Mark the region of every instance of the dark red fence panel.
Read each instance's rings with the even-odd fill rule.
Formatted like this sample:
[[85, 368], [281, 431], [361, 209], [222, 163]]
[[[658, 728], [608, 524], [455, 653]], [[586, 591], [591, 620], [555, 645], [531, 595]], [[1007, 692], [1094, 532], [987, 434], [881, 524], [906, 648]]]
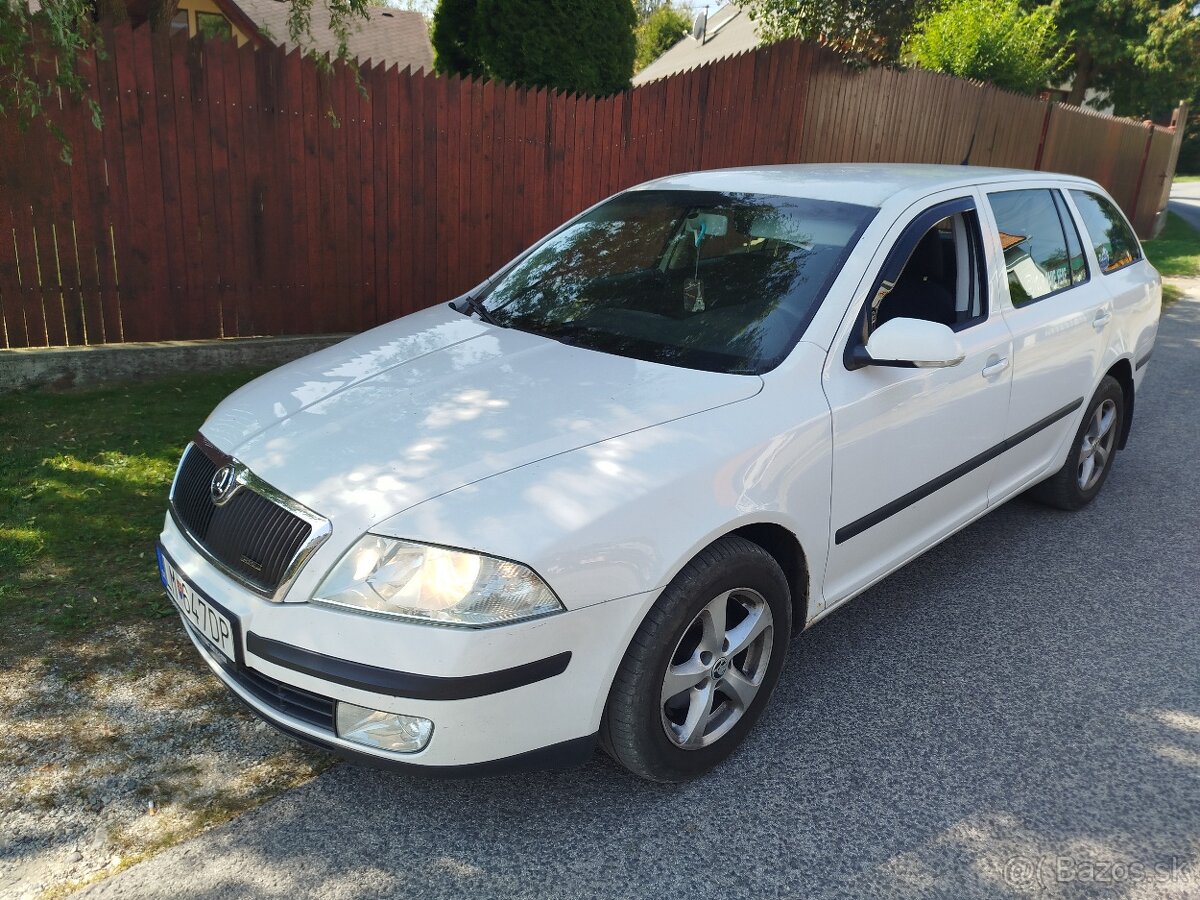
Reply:
[[103, 111], [104, 129], [93, 129], [87, 104], [69, 96], [51, 98], [50, 120], [70, 138], [75, 161], [62, 163], [59, 144], [42, 123], [23, 131], [0, 119], [0, 347], [21, 347], [359, 330], [447, 299], [471, 287], [563, 220], [615, 191], [655, 177], [699, 168], [772, 163], [866, 161], [960, 163], [1064, 171], [1093, 177], [1107, 187], [1145, 235], [1163, 210], [1179, 147], [1177, 131], [1039, 101], [920, 70], [848, 68], [825, 49], [792, 41], [773, 45], [603, 99], [376, 67], [323, 69], [296, 52], [161, 35], [125, 25], [104, 28], [106, 54], [80, 60], [89, 93]]

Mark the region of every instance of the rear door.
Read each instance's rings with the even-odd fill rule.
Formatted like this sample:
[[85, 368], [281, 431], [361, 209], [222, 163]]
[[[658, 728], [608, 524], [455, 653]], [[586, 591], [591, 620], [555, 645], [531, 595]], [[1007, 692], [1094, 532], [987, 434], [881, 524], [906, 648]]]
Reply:
[[[1160, 280], [1146, 260], [1133, 230], [1115, 203], [1097, 189], [1071, 188], [1065, 192], [1069, 205], [1073, 206], [1085, 245], [1096, 265], [1100, 280], [1111, 296], [1115, 323], [1118, 329], [1125, 328], [1124, 340], [1119, 342], [1118, 352], [1127, 352], [1133, 357], [1136, 374], [1147, 364], [1155, 338], [1159, 308]], [[1121, 335], [1112, 335], [1115, 342]]]
[[1112, 326], [1112, 302], [1108, 291], [1097, 279], [1083, 249], [1082, 238], [1061, 189], [1044, 181], [985, 188], [984, 218], [991, 255], [999, 263], [991, 267], [992, 287], [1013, 338], [1011, 399], [1004, 428], [1005, 449], [996, 462], [988, 494], [993, 503], [1022, 488], [1056, 464], [1067, 439], [1073, 435], [1099, 373], [1108, 331]]

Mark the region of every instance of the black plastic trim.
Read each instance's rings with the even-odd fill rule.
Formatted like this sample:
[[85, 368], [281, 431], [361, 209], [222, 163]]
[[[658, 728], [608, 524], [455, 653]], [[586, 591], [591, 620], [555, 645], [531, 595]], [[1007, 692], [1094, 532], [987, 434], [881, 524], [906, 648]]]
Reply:
[[1149, 361], [1153, 353], [1153, 348], [1135, 363], [1135, 371], [1137, 371], [1144, 367]]
[[358, 766], [438, 779], [456, 779], [486, 777], [525, 772], [575, 768], [582, 765], [592, 757], [598, 745], [598, 733], [568, 740], [519, 754], [490, 761], [454, 766], [433, 766], [420, 764], [350, 749], [296, 730], [265, 715], [232, 691], [234, 697], [265, 722], [289, 737], [337, 756]]
[[489, 673], [465, 676], [435, 676], [409, 673], [341, 659], [305, 649], [248, 632], [246, 636], [246, 649], [252, 654], [270, 663], [321, 679], [364, 691], [409, 699], [444, 701], [469, 699], [498, 693], [529, 685], [558, 675], [565, 671], [571, 658], [571, 651], [566, 651], [544, 659]]
[[974, 457], [861, 518], [837, 530], [834, 543], [840, 544], [873, 527], [983, 465], [1069, 415], [1083, 405], [1084, 399], [1080, 398]]

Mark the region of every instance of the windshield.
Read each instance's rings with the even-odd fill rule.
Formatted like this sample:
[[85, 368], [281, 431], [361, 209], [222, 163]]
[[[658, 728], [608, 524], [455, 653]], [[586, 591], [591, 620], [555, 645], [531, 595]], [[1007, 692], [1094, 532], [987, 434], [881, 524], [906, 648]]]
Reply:
[[720, 372], [758, 374], [777, 366], [798, 340], [875, 209], [846, 203], [750, 194], [664, 190], [630, 192], [616, 196], [558, 232], [496, 280], [479, 298], [496, 323], [591, 349], [666, 364]]

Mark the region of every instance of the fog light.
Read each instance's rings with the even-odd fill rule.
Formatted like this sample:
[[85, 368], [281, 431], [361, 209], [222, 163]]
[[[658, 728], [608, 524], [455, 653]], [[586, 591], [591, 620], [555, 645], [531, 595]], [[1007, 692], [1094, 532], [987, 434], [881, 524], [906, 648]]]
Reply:
[[337, 733], [342, 739], [394, 752], [409, 753], [420, 751], [428, 744], [433, 730], [433, 723], [427, 719], [379, 711], [340, 701], [337, 706]]

